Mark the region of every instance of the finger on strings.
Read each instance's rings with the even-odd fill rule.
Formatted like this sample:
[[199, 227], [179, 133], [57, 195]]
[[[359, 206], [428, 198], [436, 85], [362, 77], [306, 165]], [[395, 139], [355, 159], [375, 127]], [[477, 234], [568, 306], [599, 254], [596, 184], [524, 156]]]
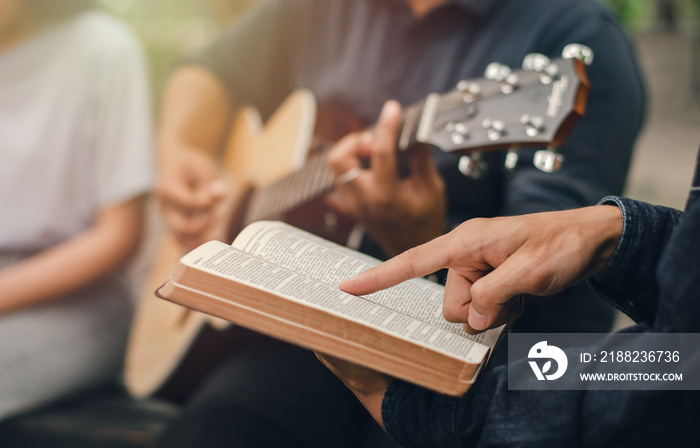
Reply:
[[371, 158], [371, 168], [380, 176], [396, 176], [397, 168], [397, 163], [395, 143], [397, 139], [397, 133], [399, 128], [401, 117], [401, 106], [396, 100], [390, 100], [385, 103], [376, 125]]

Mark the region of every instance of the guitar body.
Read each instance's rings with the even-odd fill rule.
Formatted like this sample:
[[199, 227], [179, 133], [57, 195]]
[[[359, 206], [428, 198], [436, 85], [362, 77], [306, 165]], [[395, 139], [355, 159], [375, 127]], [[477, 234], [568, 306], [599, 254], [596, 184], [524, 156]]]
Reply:
[[[183, 250], [171, 234], [164, 231], [142, 293], [128, 343], [125, 365], [125, 384], [132, 397], [156, 395], [177, 401], [185, 397], [215, 364], [235, 348], [236, 343], [225, 321], [158, 299], [153, 293], [167, 278], [183, 254]], [[221, 205], [222, 225], [213, 230], [209, 238], [230, 242], [241, 229], [241, 219], [235, 212], [246, 209], [242, 205], [252, 189], [269, 184], [303, 167], [309, 157], [316, 126], [317, 105], [310, 91], [300, 90], [290, 95], [264, 126], [257, 111], [251, 108], [240, 110], [235, 119], [220, 161], [232, 194], [229, 200]], [[344, 239], [352, 225], [348, 219], [329, 218], [330, 211], [323, 206], [322, 200], [315, 200], [291, 212], [281, 219], [338, 242]]]

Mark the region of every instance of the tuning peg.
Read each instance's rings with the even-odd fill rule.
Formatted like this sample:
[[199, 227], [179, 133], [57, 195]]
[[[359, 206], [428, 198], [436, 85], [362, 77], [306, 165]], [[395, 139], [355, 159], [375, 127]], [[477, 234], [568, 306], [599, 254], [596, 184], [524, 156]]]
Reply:
[[488, 168], [487, 164], [483, 161], [480, 153], [476, 152], [469, 155], [462, 156], [459, 160], [458, 165], [459, 171], [465, 176], [474, 179], [479, 179], [484, 175]]
[[514, 89], [518, 84], [520, 79], [518, 75], [511, 70], [507, 65], [494, 62], [487, 66], [484, 77], [487, 79], [496, 81], [501, 84], [500, 88], [503, 94], [507, 94], [512, 93]]
[[444, 129], [450, 136], [451, 141], [455, 144], [458, 145], [462, 144], [469, 137], [470, 131], [469, 126], [462, 122], [457, 122], [451, 121], [446, 124]]
[[559, 171], [564, 160], [564, 157], [553, 147], [548, 147], [547, 149], [536, 151], [533, 161], [534, 166], [544, 172], [549, 173], [553, 173]]
[[565, 59], [573, 59], [573, 58], [581, 60], [585, 65], [589, 65], [593, 62], [594, 52], [588, 47], [581, 44], [573, 43], [565, 46], [562, 52], [562, 57]]
[[530, 137], [535, 137], [543, 131], [544, 127], [544, 119], [540, 116], [535, 116], [528, 114], [523, 114], [520, 119], [520, 123], [525, 126], [525, 133]]
[[463, 99], [465, 103], [471, 103], [482, 94], [482, 90], [481, 84], [475, 82], [471, 82], [466, 80], [462, 80], [457, 83], [456, 88], [459, 92], [463, 93]]
[[509, 173], [513, 171], [517, 165], [519, 157], [519, 154], [517, 149], [512, 148], [507, 151], [505, 160], [504, 167], [507, 173]]
[[511, 74], [512, 70], [506, 65], [495, 62], [491, 62], [486, 68], [484, 76], [487, 79], [498, 81], [501, 81], [507, 78], [507, 76]]
[[483, 128], [486, 129], [487, 137], [492, 141], [498, 141], [506, 132], [506, 127], [504, 122], [499, 120], [493, 120], [489, 118], [485, 118], [481, 123]]
[[539, 72], [551, 64], [551, 60], [546, 56], [542, 54], [538, 53], [530, 53], [523, 58], [522, 68], [527, 71], [532, 71]]
[[537, 53], [532, 53], [525, 56], [522, 64], [522, 68], [527, 71], [533, 71], [540, 74], [540, 81], [544, 84], [550, 84], [555, 76], [559, 73], [559, 67], [555, 64], [545, 55]]

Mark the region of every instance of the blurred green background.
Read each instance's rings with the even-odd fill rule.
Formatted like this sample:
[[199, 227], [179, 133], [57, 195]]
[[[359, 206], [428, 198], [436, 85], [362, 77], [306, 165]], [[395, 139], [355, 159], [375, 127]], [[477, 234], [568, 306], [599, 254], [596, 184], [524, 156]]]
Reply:
[[195, 53], [211, 42], [231, 21], [256, 0], [97, 0], [105, 9], [120, 17], [133, 28], [142, 41], [149, 65], [153, 90], [156, 99], [168, 74], [176, 63], [184, 57]]
[[[257, 0], [97, 0], [109, 11], [122, 18], [134, 28], [144, 44], [151, 70], [153, 90], [156, 100], [164, 80], [174, 64], [184, 56], [194, 53], [211, 42], [220, 31], [244, 10]], [[600, 0], [612, 9], [631, 35], [659, 32], [685, 32], [695, 29], [699, 21], [700, 0]]]
[[700, 10], [700, 0], [600, 0], [614, 11], [619, 20], [631, 34], [643, 32], [657, 31], [672, 32], [693, 28], [697, 24], [698, 14]]

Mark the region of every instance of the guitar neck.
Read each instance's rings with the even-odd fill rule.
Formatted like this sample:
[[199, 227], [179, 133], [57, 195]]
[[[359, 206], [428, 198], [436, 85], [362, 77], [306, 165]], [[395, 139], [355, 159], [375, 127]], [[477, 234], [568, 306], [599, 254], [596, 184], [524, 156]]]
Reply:
[[[559, 146], [583, 113], [588, 89], [583, 62], [577, 59], [551, 61], [544, 56], [535, 54], [525, 58], [523, 71], [514, 72], [499, 64], [488, 65], [486, 78], [460, 81], [455, 89], [442, 94], [433, 93], [423, 99], [404, 108], [396, 144], [399, 158], [405, 163], [407, 151], [418, 144], [428, 144], [440, 147], [443, 151], [464, 154], [476, 151], [510, 149], [521, 146]], [[243, 225], [265, 219], [279, 219], [288, 212], [331, 191], [333, 186], [333, 177], [327, 167], [327, 151], [310, 159], [303, 168], [273, 183], [254, 190], [243, 219]]]
[[322, 151], [319, 155], [310, 159], [303, 168], [271, 184], [256, 188], [251, 195], [249, 205], [244, 217], [244, 225], [260, 220], [279, 219], [288, 212], [331, 191], [333, 187], [333, 177], [327, 166], [327, 151]]
[[[333, 188], [333, 176], [327, 165], [328, 149], [320, 151], [319, 155], [311, 158], [301, 169], [271, 184], [256, 188], [251, 195], [249, 205], [243, 221], [244, 225], [261, 220], [270, 220], [279, 219], [290, 211], [304, 204], [320, 197], [330, 192]], [[405, 151], [418, 143], [417, 136], [419, 124], [425, 101], [420, 101], [405, 108], [400, 125], [397, 145], [398, 151]]]

